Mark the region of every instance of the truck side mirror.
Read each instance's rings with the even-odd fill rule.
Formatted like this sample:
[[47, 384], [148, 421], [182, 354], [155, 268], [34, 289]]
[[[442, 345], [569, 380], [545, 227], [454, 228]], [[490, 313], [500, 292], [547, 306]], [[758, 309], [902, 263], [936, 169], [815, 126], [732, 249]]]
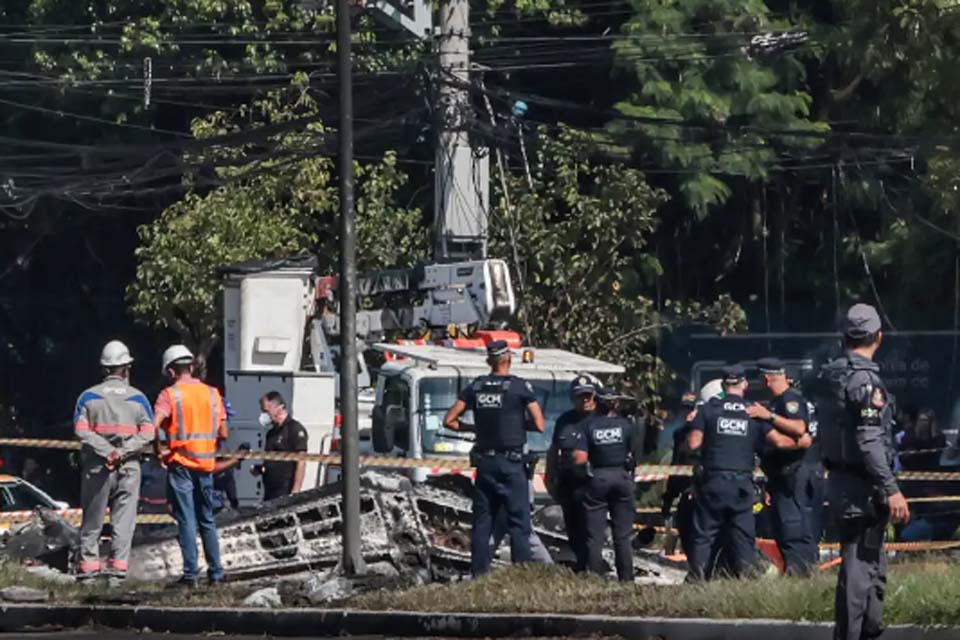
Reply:
[[374, 410], [373, 421], [372, 438], [374, 451], [378, 453], [388, 453], [392, 452], [398, 440], [402, 443], [406, 441], [409, 428], [408, 418], [406, 409], [400, 405], [388, 405], [385, 409], [379, 407]]

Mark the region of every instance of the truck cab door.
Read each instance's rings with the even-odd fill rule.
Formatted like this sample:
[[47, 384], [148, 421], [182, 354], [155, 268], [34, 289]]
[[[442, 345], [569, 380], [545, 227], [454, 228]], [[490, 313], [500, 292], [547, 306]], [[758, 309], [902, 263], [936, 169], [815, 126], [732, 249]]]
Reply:
[[409, 384], [400, 375], [384, 377], [382, 391], [378, 389], [378, 397], [372, 414], [372, 438], [374, 451], [378, 453], [391, 453], [398, 448], [404, 451], [409, 450], [410, 424], [411, 417]]

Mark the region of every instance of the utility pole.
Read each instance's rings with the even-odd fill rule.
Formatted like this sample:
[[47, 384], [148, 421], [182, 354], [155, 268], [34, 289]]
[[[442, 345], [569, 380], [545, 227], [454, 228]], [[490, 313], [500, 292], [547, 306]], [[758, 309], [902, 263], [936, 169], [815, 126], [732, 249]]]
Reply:
[[470, 45], [469, 0], [442, 0], [439, 9], [439, 44], [440, 88], [437, 108], [438, 122], [438, 136], [435, 164], [435, 257], [439, 259], [468, 258], [486, 257], [487, 212], [489, 188], [489, 154], [485, 152], [475, 155], [471, 147], [467, 129], [471, 107], [468, 87], [470, 66]]
[[347, 575], [364, 574], [365, 568], [361, 552], [360, 527], [358, 409], [356, 321], [356, 292], [357, 288], [353, 156], [353, 115], [352, 92], [350, 0], [337, 0], [337, 49], [340, 123], [338, 131], [339, 153], [338, 161], [340, 208], [340, 321], [341, 347], [340, 394], [342, 461], [342, 520], [343, 524], [342, 545], [342, 571]]

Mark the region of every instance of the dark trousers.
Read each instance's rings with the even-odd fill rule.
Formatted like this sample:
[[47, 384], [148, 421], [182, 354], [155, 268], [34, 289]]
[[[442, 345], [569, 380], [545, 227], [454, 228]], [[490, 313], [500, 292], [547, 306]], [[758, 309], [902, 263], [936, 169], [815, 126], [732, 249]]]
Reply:
[[790, 472], [771, 477], [767, 487], [771, 500], [773, 534], [785, 562], [785, 572], [789, 575], [809, 575], [813, 558], [811, 551], [814, 544], [813, 539], [810, 504], [812, 497], [808, 495], [808, 489], [806, 479], [807, 474], [799, 466]]
[[489, 571], [491, 566], [491, 538], [494, 520], [501, 508], [506, 510], [508, 532], [510, 539], [512, 561], [516, 563], [533, 561], [529, 538], [531, 529], [531, 520], [528, 479], [522, 461], [510, 461], [503, 453], [489, 456], [480, 456], [477, 462], [477, 475], [473, 500], [473, 517], [471, 537], [471, 567], [473, 576], [478, 576]]
[[801, 503], [809, 529], [809, 539], [810, 545], [807, 556], [810, 562], [815, 565], [820, 562], [819, 545], [823, 537], [824, 521], [824, 504], [826, 491], [823, 467], [819, 464], [814, 465], [802, 465], [800, 472], [801, 476], [800, 485], [802, 489], [801, 494], [802, 498]]
[[608, 510], [612, 521], [612, 533], [617, 574], [620, 581], [633, 581], [633, 558], [631, 543], [633, 535], [635, 488], [632, 473], [622, 468], [601, 468], [593, 470], [593, 476], [586, 485], [583, 504], [586, 517], [586, 543], [589, 571], [596, 573], [603, 573], [602, 549], [604, 545]]
[[878, 523], [874, 520], [856, 519], [845, 520], [841, 532], [841, 552], [842, 562], [838, 576], [835, 607], [836, 621], [834, 636], [835, 640], [866, 640], [878, 637], [882, 631], [882, 623], [886, 578], [886, 558], [882, 543], [886, 527], [886, 517]]
[[183, 562], [183, 577], [189, 580], [195, 580], [198, 576], [198, 564], [197, 533], [199, 529], [206, 561], [208, 577], [213, 581], [223, 580], [224, 572], [221, 564], [218, 538], [213, 516], [213, 482], [211, 473], [192, 470], [175, 463], [168, 467], [168, 500], [172, 506], [173, 516], [176, 521]]
[[736, 577], [748, 577], [756, 572], [755, 521], [753, 506], [755, 499], [754, 485], [749, 474], [714, 473], [701, 478], [696, 485], [696, 500], [693, 517], [693, 538], [688, 560], [690, 568], [690, 580], [702, 580], [710, 577], [708, 570], [711, 560], [718, 551], [724, 552], [731, 571]]
[[561, 471], [558, 480], [557, 488], [558, 502], [561, 508], [569, 545], [575, 557], [575, 571], [582, 572], [587, 568], [586, 517], [583, 506], [585, 482], [577, 478], [573, 471]]
[[678, 535], [683, 553], [690, 555], [693, 544], [693, 517], [695, 505], [695, 498], [691, 492], [685, 491], [678, 497], [674, 520], [674, 524], [678, 531]]

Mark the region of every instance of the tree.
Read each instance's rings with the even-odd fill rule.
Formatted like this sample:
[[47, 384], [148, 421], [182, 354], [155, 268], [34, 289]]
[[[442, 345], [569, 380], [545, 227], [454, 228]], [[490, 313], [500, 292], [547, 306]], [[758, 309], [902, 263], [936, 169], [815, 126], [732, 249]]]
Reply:
[[[275, 157], [257, 158], [245, 147], [215, 147], [194, 160], [199, 168], [211, 160], [231, 158], [233, 165], [215, 169], [224, 184], [208, 192], [196, 187], [183, 199], [165, 210], [153, 224], [141, 226], [136, 279], [128, 289], [133, 311], [143, 322], [172, 329], [205, 360], [220, 340], [222, 323], [220, 267], [231, 263], [292, 256], [307, 253], [318, 256], [318, 268], [335, 274], [338, 249], [338, 199], [336, 186], [332, 181], [333, 161], [327, 156], [309, 154], [310, 149], [321, 153], [329, 133], [318, 120], [302, 131], [296, 129], [273, 137]], [[356, 166], [358, 189], [357, 206], [359, 268], [407, 267], [427, 255], [427, 235], [420, 210], [396, 205], [396, 195], [407, 179], [397, 168], [395, 153], [387, 152], [379, 162]], [[235, 121], [246, 116], [257, 118], [257, 127], [316, 116], [317, 103], [303, 86], [290, 89], [296, 100], [289, 103], [287, 92], [274, 92], [234, 119], [221, 112], [194, 123], [194, 133], [200, 138], [245, 130]]]
[[[778, 148], [804, 145], [804, 140], [773, 132], [788, 130], [804, 132], [823, 127], [810, 120], [811, 97], [805, 90], [805, 68], [793, 54], [786, 53], [768, 58], [750, 56], [742, 50], [753, 33], [790, 29], [790, 22], [775, 17], [762, 0], [699, 0], [680, 2], [641, 0], [633, 3], [635, 14], [622, 27], [624, 38], [614, 43], [616, 69], [633, 84], [633, 92], [616, 106], [627, 117], [614, 123], [610, 130], [620, 138], [633, 134], [635, 149], [640, 158], [679, 171], [670, 187], [676, 201], [704, 217], [709, 209], [726, 202], [739, 182], [764, 180], [778, 160]], [[655, 122], [659, 120], [684, 122], [683, 126]]]
[[710, 305], [665, 303], [662, 308], [641, 293], [660, 269], [659, 261], [646, 247], [658, 224], [657, 208], [667, 200], [663, 191], [649, 187], [642, 172], [628, 167], [591, 160], [597, 149], [586, 135], [563, 127], [555, 137], [542, 129], [530, 179], [515, 175], [502, 184], [491, 230], [491, 253], [510, 257], [521, 303], [518, 318], [532, 344], [564, 348], [624, 364], [631, 383], [654, 397], [670, 375], [656, 356], [653, 348], [660, 332], [678, 323], [695, 320], [708, 322], [724, 331], [736, 331], [744, 326], [743, 312], [725, 296]]

